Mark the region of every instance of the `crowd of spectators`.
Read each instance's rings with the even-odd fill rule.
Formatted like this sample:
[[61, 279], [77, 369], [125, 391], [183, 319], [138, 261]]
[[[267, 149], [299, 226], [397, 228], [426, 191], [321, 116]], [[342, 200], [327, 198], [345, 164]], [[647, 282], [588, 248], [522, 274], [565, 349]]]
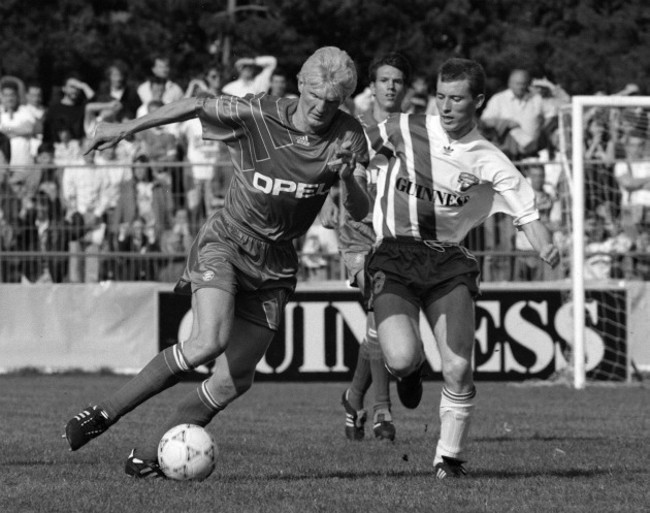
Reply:
[[[185, 80], [174, 75], [168, 56], [156, 55], [151, 58], [150, 76], [140, 84], [133, 83], [126, 65], [118, 60], [106, 68], [103, 81], [94, 88], [72, 73], [52, 92], [13, 76], [0, 77], [0, 282], [93, 282], [112, 279], [176, 281], [194, 236], [204, 220], [223, 204], [232, 173], [228, 150], [222, 143], [202, 139], [199, 120], [147, 130], [109, 150], [83, 154], [84, 143], [99, 121], [121, 121], [141, 116], [180, 98], [212, 96], [224, 93], [240, 96], [264, 91], [276, 96], [296, 96], [293, 80], [278, 66], [275, 56], [240, 58], [235, 64], [236, 77], [228, 82], [221, 66], [209, 66], [201, 75]], [[563, 168], [566, 155], [560, 151], [560, 109], [572, 101], [566, 91], [544, 77], [533, 79], [525, 69], [512, 70], [505, 89], [489, 97], [478, 121], [480, 131], [514, 160], [533, 185], [540, 214], [566, 252], [565, 266], [551, 272], [541, 265], [511, 222], [498, 214], [470, 235], [466, 244], [482, 258], [484, 280], [543, 280], [567, 278], [571, 236], [568, 216], [569, 186]], [[641, 109], [594, 108], [585, 114], [585, 246], [586, 250], [585, 273], [588, 278], [627, 278], [650, 279], [650, 175], [648, 111]], [[316, 226], [297, 244], [302, 251], [303, 279], [338, 277], [331, 257], [337, 253], [333, 233]], [[402, 107], [403, 112], [436, 114], [435, 94], [427, 77], [415, 74]], [[370, 108], [373, 98], [368, 88], [343, 107], [357, 114]], [[639, 88], [631, 83], [617, 95], [641, 94]], [[53, 98], [45, 105], [46, 91]]]

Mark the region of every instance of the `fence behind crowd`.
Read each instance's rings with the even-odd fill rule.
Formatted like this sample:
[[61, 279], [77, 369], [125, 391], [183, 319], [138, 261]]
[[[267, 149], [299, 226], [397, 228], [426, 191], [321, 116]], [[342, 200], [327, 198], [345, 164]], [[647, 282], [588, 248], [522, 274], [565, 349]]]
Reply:
[[[0, 166], [0, 283], [90, 283], [110, 280], [173, 282], [180, 276], [188, 250], [200, 226], [212, 213], [223, 206], [232, 171], [227, 163], [190, 165], [186, 162], [126, 162], [117, 160], [60, 166], [50, 163], [19, 167]], [[464, 244], [479, 258], [484, 282], [561, 280], [570, 277], [570, 191], [562, 161], [534, 159], [516, 163], [533, 185], [541, 217], [552, 231], [555, 243], [563, 250], [563, 264], [555, 270], [548, 269], [537, 257], [521, 232], [517, 231], [510, 217], [498, 214], [470, 233]], [[614, 167], [620, 163], [629, 164], [628, 160], [620, 159], [615, 162], [587, 161], [587, 208], [585, 224], [585, 278], [592, 279], [650, 280], [650, 215], [646, 221], [644, 213], [633, 223], [635, 234], [629, 234], [630, 212], [621, 206], [626, 201], [614, 175]], [[321, 226], [318, 219], [305, 236], [295, 242], [301, 263], [300, 281], [321, 281], [346, 279], [337, 248], [336, 233]], [[212, 171], [204, 176], [196, 172], [196, 168], [209, 166]]]

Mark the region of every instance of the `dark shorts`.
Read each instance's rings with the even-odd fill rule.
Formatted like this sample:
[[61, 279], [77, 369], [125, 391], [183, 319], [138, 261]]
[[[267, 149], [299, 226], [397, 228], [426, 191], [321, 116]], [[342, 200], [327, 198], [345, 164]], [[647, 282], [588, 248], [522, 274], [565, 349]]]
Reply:
[[296, 277], [299, 263], [295, 249], [291, 241], [281, 242], [271, 242], [260, 239], [246, 230], [221, 210], [213, 215], [202, 227], [191, 248], [183, 275], [176, 286], [175, 292], [188, 294], [200, 288], [209, 287], [217, 288], [235, 295], [235, 315], [251, 322], [277, 331], [287, 302], [296, 287]]
[[459, 245], [434, 243], [429, 245], [421, 241], [385, 239], [369, 254], [366, 260], [367, 288], [368, 302], [370, 309], [375, 298], [383, 294], [390, 293], [400, 296], [419, 307], [425, 308], [461, 284], [466, 286], [474, 299], [479, 293], [480, 272], [477, 260], [467, 249]]

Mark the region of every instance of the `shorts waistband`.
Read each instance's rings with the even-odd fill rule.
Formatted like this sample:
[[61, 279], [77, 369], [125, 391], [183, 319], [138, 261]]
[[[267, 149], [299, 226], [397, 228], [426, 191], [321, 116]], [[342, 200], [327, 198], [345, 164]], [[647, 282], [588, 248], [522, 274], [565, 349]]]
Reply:
[[445, 241], [416, 239], [408, 237], [398, 237], [394, 238], [383, 238], [380, 243], [394, 245], [426, 246], [432, 249], [443, 250], [446, 248], [457, 247], [462, 246], [458, 243]]
[[224, 211], [222, 215], [223, 217], [224, 223], [239, 231], [243, 233], [247, 236], [261, 243], [269, 245], [278, 246], [293, 246], [293, 242], [291, 240], [285, 241], [287, 240], [278, 241], [272, 240], [265, 238], [254, 232], [237, 221], [228, 213]]

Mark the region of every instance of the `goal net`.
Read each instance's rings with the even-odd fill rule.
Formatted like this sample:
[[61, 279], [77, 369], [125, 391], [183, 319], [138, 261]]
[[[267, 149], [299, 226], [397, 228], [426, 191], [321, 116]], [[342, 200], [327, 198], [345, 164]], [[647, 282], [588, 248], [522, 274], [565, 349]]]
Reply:
[[[556, 242], [563, 248], [565, 272], [572, 282], [565, 299], [572, 303], [572, 339], [567, 341], [564, 353], [567, 365], [559, 373], [572, 381], [575, 388], [582, 388], [592, 380], [627, 381], [631, 379], [630, 336], [642, 336], [630, 332], [630, 287], [636, 280], [650, 280], [650, 97], [600, 96], [576, 96], [568, 106], [560, 111], [557, 134], [557, 152], [554, 158], [558, 204], [556, 218], [559, 228], [555, 233]], [[649, 180], [645, 190], [643, 179]]]

